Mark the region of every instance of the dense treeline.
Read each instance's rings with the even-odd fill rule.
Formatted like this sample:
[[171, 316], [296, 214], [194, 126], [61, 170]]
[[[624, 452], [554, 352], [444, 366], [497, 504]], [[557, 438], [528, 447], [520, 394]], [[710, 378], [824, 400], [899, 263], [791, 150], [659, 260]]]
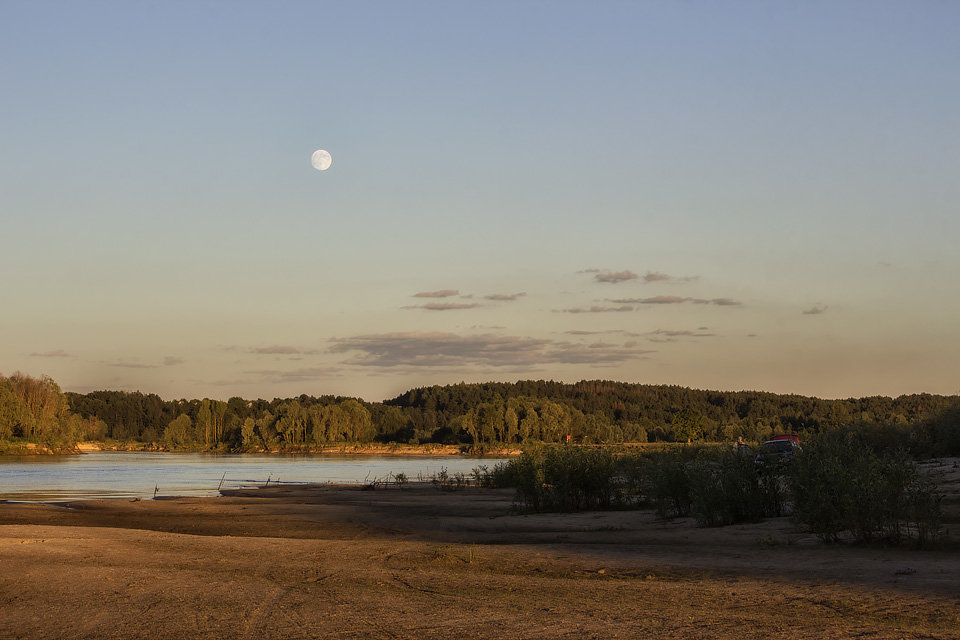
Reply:
[[706, 440], [710, 441], [761, 440], [774, 433], [795, 433], [808, 437], [825, 430], [875, 424], [899, 432], [930, 419], [936, 419], [958, 403], [958, 397], [920, 394], [892, 398], [880, 396], [837, 400], [749, 391], [729, 392], [699, 390], [676, 386], [632, 384], [606, 381], [583, 381], [572, 385], [549, 381], [523, 381], [516, 383], [461, 384], [413, 389], [384, 404], [418, 411], [412, 415], [419, 433], [444, 424], [476, 436], [479, 441], [521, 441], [530, 433], [535, 440], [554, 441], [556, 434], [572, 435], [575, 440], [591, 442]]
[[38, 442], [63, 443], [84, 439], [150, 443], [176, 449], [283, 450], [346, 442], [436, 443], [474, 445], [514, 445], [537, 442], [617, 443], [621, 442], [761, 440], [774, 433], [797, 433], [804, 438], [839, 428], [856, 431], [872, 442], [931, 454], [960, 453], [960, 403], [956, 396], [919, 395], [832, 400], [758, 392], [718, 392], [673, 386], [594, 381], [567, 384], [550, 381], [446, 385], [414, 389], [382, 403], [368, 403], [356, 398], [303, 395], [288, 399], [165, 400], [154, 394], [101, 390], [86, 394], [62, 393], [53, 380], [16, 374], [0, 380], [0, 440], [19, 439]]
[[178, 449], [205, 448], [243, 450], [276, 450], [343, 442], [372, 442], [377, 434], [373, 417], [377, 416], [380, 427], [390, 426], [389, 409], [378, 405], [369, 406], [358, 399], [329, 396], [315, 397], [304, 395], [295, 398], [249, 401], [235, 396], [226, 402], [212, 399], [163, 401], [159, 396], [137, 392], [98, 391], [87, 394], [67, 393], [72, 408], [82, 416], [94, 416], [103, 422], [105, 440], [151, 442]]
[[19, 373], [7, 377], [0, 376], [0, 443], [19, 441], [40, 444], [54, 451], [70, 448], [78, 439], [90, 439], [99, 436], [104, 430], [104, 424], [95, 416], [81, 417], [70, 411], [68, 400], [55, 381], [46, 376], [35, 378]]

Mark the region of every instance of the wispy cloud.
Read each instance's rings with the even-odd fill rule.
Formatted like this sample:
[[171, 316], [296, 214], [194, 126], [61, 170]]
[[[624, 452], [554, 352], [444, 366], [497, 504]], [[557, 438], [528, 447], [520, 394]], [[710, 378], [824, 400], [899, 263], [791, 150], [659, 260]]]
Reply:
[[702, 327], [697, 330], [671, 330], [659, 329], [647, 333], [648, 340], [652, 342], [675, 342], [682, 338], [693, 338], [716, 337], [715, 333], [707, 332], [706, 327]]
[[428, 303], [421, 305], [412, 305], [401, 307], [404, 309], [421, 309], [433, 311], [442, 311], [470, 309], [482, 306], [477, 303]]
[[617, 272], [603, 272], [597, 273], [594, 277], [594, 279], [600, 282], [610, 283], [614, 284], [639, 278], [637, 274], [628, 270]]
[[32, 357], [55, 358], [66, 358], [75, 357], [61, 349], [54, 350], [43, 352], [35, 352], [28, 354]]
[[122, 368], [141, 369], [148, 369], [157, 368], [161, 365], [153, 364], [147, 364], [134, 362], [122, 361], [118, 361], [120, 362], [104, 363], [108, 365], [106, 366]]
[[614, 284], [632, 280], [639, 280], [645, 284], [656, 283], [664, 283], [675, 284], [691, 282], [698, 280], [699, 276], [676, 276], [660, 272], [648, 271], [641, 276], [629, 270], [625, 270], [616, 272], [610, 271], [603, 271], [596, 269], [588, 269], [577, 273], [594, 273], [594, 279], [599, 282], [610, 283]]
[[620, 304], [676, 304], [690, 301], [691, 299], [686, 297], [670, 296], [653, 296], [655, 297], [635, 298], [630, 298], [608, 299], [609, 302]]
[[658, 272], [652, 272], [648, 271], [641, 279], [646, 283], [662, 282], [669, 283], [682, 283], [695, 281], [700, 278], [697, 276], [688, 276], [680, 277]]
[[467, 336], [449, 333], [427, 333], [413, 332], [361, 335], [332, 341], [331, 351], [337, 353], [354, 353], [342, 364], [379, 368], [404, 367], [493, 367], [528, 368], [546, 364], [612, 365], [643, 357], [652, 351], [611, 345], [591, 346], [565, 341], [512, 336], [483, 335]]
[[193, 381], [199, 384], [208, 384], [225, 387], [236, 387], [242, 385], [247, 385], [251, 382], [247, 379], [236, 378], [234, 379], [221, 379], [209, 381], [199, 380], [195, 380]]
[[270, 355], [280, 355], [299, 354], [300, 350], [296, 347], [290, 346], [276, 345], [272, 346], [252, 348], [250, 352], [255, 354]]
[[271, 345], [273, 346], [259, 347], [249, 349], [249, 353], [260, 355], [312, 355], [321, 352], [315, 349], [306, 349], [289, 345]]
[[524, 292], [518, 292], [520, 293], [508, 294], [492, 294], [484, 296], [484, 299], [495, 301], [514, 301], [527, 294]]
[[592, 335], [607, 334], [618, 333], [625, 333], [625, 331], [620, 329], [615, 329], [611, 330], [568, 330], [563, 332], [564, 334], [571, 335], [583, 336]]
[[717, 334], [708, 332], [701, 330], [667, 330], [659, 329], [648, 333], [651, 335], [658, 335], [670, 337], [713, 337]]
[[617, 304], [634, 304], [657, 305], [679, 304], [686, 303], [725, 306], [740, 306], [743, 304], [736, 300], [728, 298], [720, 298], [706, 299], [689, 297], [671, 296], [652, 296], [654, 297], [609, 299], [607, 301]]
[[444, 298], [459, 295], [459, 290], [454, 290], [447, 289], [443, 290], [419, 292], [412, 295], [413, 297], [422, 298]]
[[596, 306], [563, 309], [562, 312], [575, 314], [586, 313], [596, 313], [619, 312], [629, 312], [634, 310], [632, 306], [627, 306], [607, 307], [594, 305]]
[[802, 311], [802, 315], [817, 315], [822, 314], [829, 308], [825, 305], [817, 304], [809, 309]]
[[338, 375], [341, 370], [337, 367], [310, 367], [290, 370], [279, 370], [275, 369], [253, 370], [243, 371], [244, 374], [257, 376], [266, 381], [278, 383], [307, 381], [327, 378]]
[[133, 361], [125, 361], [105, 362], [104, 364], [110, 367], [134, 369], [154, 369], [162, 367], [175, 366], [182, 364], [187, 361], [181, 357], [171, 356], [165, 356], [161, 364], [155, 363], [145, 363]]

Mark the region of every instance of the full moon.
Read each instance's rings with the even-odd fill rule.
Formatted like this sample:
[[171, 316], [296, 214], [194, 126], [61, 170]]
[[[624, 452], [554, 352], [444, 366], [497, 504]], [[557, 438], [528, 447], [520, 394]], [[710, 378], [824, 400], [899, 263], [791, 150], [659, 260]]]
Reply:
[[329, 152], [320, 148], [312, 154], [311, 163], [314, 168], [321, 171], [327, 170], [332, 165], [332, 158]]

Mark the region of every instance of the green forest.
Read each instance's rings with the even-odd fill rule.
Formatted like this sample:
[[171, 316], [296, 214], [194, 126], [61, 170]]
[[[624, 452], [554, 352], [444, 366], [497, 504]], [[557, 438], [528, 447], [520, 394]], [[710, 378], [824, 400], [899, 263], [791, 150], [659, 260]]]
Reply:
[[328, 395], [249, 400], [241, 398], [164, 400], [155, 394], [108, 390], [81, 394], [62, 391], [54, 380], [17, 373], [0, 379], [0, 442], [33, 442], [61, 451], [85, 440], [147, 444], [171, 450], [292, 451], [336, 443], [454, 444], [468, 447], [503, 446], [558, 442], [595, 443], [761, 441], [775, 433], [795, 433], [806, 439], [829, 430], [850, 429], [875, 442], [933, 455], [960, 452], [960, 397], [924, 394], [832, 400], [750, 391], [733, 392], [700, 390], [677, 386], [633, 384], [609, 381], [582, 381], [571, 385], [547, 380], [417, 387], [384, 402], [371, 403], [355, 398]]

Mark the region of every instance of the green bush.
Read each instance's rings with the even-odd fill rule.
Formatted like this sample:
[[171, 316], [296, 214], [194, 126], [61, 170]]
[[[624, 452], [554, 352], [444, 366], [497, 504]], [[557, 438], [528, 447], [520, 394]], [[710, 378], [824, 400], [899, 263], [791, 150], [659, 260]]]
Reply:
[[475, 486], [487, 488], [517, 488], [519, 481], [517, 474], [517, 469], [513, 460], [504, 461], [496, 463], [492, 469], [489, 468], [485, 465], [480, 465], [472, 470], [472, 474]]
[[485, 465], [474, 470], [475, 484], [488, 487], [515, 487], [517, 504], [531, 511], [572, 511], [652, 504], [660, 517], [694, 516], [699, 526], [720, 526], [782, 515], [790, 505], [795, 520], [826, 542], [848, 538], [858, 541], [884, 540], [896, 542], [912, 539], [924, 544], [938, 539], [942, 528], [941, 498], [933, 481], [921, 473], [905, 452], [878, 452], [850, 432], [837, 430], [821, 435], [790, 462], [756, 463], [752, 457], [718, 447], [685, 447], [655, 451], [629, 451], [615, 455], [607, 449], [558, 445], [529, 449], [518, 458], [497, 464], [491, 471]]
[[916, 443], [915, 448], [917, 452], [929, 456], [953, 456], [960, 455], [960, 406], [956, 406], [946, 410], [923, 422], [916, 427], [914, 436]]
[[687, 464], [678, 455], [662, 454], [650, 460], [643, 468], [643, 474], [645, 478], [644, 493], [654, 505], [658, 515], [662, 517], [684, 517], [689, 515], [691, 510], [691, 482]]
[[732, 452], [726, 452], [716, 461], [703, 461], [695, 463], [690, 467], [690, 487], [691, 511], [699, 526], [720, 526], [743, 522], [755, 522], [767, 517], [781, 516], [785, 503], [782, 485], [782, 468], [775, 464], [757, 465], [750, 456], [745, 456]]
[[662, 451], [612, 454], [608, 449], [559, 445], [526, 450], [520, 457], [497, 465], [492, 472], [484, 466], [474, 469], [474, 479], [479, 486], [494, 487], [512, 486], [517, 490], [516, 502], [531, 511], [572, 511], [652, 504], [660, 517], [689, 516], [695, 503], [699, 523], [705, 527], [758, 519], [763, 516], [779, 514], [784, 503], [779, 478], [761, 474], [752, 461], [716, 447], [686, 447]]
[[559, 445], [530, 449], [502, 466], [498, 464], [491, 473], [480, 467], [474, 472], [483, 486], [513, 486], [517, 489], [516, 501], [526, 509], [538, 512], [545, 511], [573, 511], [608, 508], [624, 503], [623, 479], [618, 473], [618, 467], [614, 456], [607, 450], [594, 448]]
[[912, 538], [922, 543], [933, 541], [939, 536], [942, 520], [940, 508], [941, 497], [930, 479], [922, 476], [918, 468], [903, 451], [878, 453], [848, 433], [826, 434], [809, 445], [794, 461], [788, 471], [794, 518], [824, 541], [836, 541], [847, 536], [860, 543], [880, 539], [896, 542]]

